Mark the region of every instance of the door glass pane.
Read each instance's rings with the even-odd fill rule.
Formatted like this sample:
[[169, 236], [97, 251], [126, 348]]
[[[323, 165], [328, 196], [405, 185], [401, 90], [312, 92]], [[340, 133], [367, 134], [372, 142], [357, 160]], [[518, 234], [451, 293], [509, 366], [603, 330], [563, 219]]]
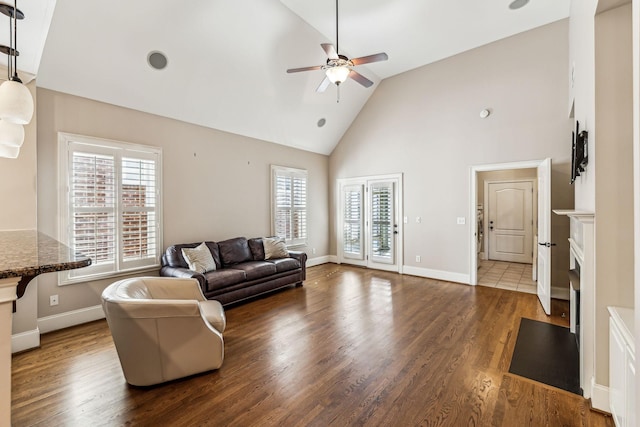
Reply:
[[344, 204], [343, 213], [343, 252], [346, 257], [363, 259], [362, 230], [363, 194], [362, 185], [348, 186], [343, 189], [343, 200]]
[[371, 188], [371, 238], [372, 255], [379, 258], [386, 258], [391, 259], [392, 255], [393, 223], [393, 187], [389, 184], [374, 184]]

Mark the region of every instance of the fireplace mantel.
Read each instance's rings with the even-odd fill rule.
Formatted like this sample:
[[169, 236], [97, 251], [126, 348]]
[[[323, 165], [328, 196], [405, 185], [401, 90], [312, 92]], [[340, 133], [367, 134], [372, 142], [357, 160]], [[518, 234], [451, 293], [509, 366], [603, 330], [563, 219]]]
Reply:
[[569, 276], [571, 284], [570, 295], [571, 313], [570, 311], [571, 331], [576, 333], [579, 347], [580, 369], [580, 384], [585, 398], [591, 398], [595, 372], [595, 257], [594, 232], [595, 214], [591, 212], [572, 210], [552, 210], [555, 214], [570, 217], [570, 267]]

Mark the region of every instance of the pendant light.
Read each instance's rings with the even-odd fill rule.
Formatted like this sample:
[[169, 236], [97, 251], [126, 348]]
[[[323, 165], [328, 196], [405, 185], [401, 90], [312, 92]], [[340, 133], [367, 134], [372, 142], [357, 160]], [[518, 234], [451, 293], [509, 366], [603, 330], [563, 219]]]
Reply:
[[10, 18], [9, 25], [10, 47], [0, 45], [0, 52], [4, 53], [8, 55], [7, 68], [7, 80], [0, 85], [0, 119], [22, 125], [28, 124], [32, 117], [34, 109], [33, 99], [29, 90], [22, 82], [18, 76], [17, 71], [17, 58], [19, 55], [17, 48], [17, 20], [24, 19], [24, 15], [17, 7], [17, 0], [14, 0], [14, 5], [0, 4], [0, 13], [4, 14]]
[[24, 141], [25, 132], [24, 131], [24, 126], [4, 120], [0, 120], [0, 145], [20, 148]]
[[10, 159], [14, 159], [18, 157], [20, 149], [19, 147], [12, 147], [5, 145], [0, 144], [0, 157], [8, 158]]

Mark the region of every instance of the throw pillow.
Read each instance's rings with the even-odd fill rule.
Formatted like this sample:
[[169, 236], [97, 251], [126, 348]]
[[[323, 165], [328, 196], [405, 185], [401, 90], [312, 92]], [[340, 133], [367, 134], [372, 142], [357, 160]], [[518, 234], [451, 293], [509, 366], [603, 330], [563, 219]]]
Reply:
[[208, 246], [203, 242], [195, 248], [182, 248], [182, 254], [190, 269], [199, 273], [207, 273], [205, 272], [216, 270], [216, 265]]
[[270, 259], [285, 258], [289, 256], [284, 240], [280, 238], [263, 238], [263, 243], [265, 255], [265, 259]]

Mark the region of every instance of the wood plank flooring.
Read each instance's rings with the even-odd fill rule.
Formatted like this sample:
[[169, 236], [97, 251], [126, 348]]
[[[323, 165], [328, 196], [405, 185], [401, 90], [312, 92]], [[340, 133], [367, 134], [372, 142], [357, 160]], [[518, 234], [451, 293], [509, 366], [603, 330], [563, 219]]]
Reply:
[[613, 426], [611, 418], [589, 410], [589, 403], [579, 396], [507, 373], [521, 317], [567, 325], [568, 320], [556, 314], [567, 309], [556, 301], [551, 319], [545, 316], [534, 295], [486, 287], [475, 287], [346, 266], [328, 264], [311, 268], [304, 286], [286, 290], [227, 309], [228, 328], [225, 334], [225, 362], [219, 370], [149, 388], [130, 387], [125, 382], [106, 322], [99, 321], [43, 335], [41, 348], [13, 356], [12, 413], [13, 426], [304, 426]]

